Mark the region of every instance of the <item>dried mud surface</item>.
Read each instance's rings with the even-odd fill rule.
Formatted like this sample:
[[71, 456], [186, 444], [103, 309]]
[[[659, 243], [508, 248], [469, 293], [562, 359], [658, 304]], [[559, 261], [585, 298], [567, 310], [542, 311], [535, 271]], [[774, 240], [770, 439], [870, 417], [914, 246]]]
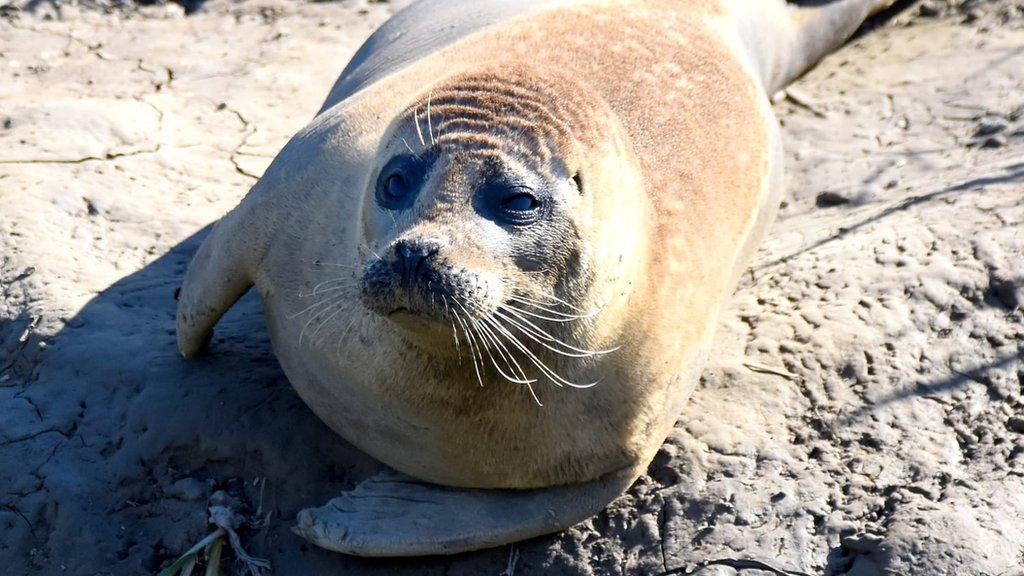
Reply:
[[310, 547], [288, 531], [298, 509], [323, 502], [380, 467], [322, 426], [293, 392], [273, 359], [256, 299], [248, 296], [220, 325], [211, 356], [187, 363], [175, 353], [173, 293], [206, 227], [238, 201], [283, 143], [311, 117], [351, 53], [400, 3], [212, 3], [187, 18], [177, 4], [127, 8], [110, 5], [25, 4], [0, 7], [0, 560], [6, 574], [153, 574], [207, 533], [207, 498], [220, 489], [240, 499], [251, 522], [241, 533], [249, 551], [272, 560], [276, 574], [637, 574], [1024, 575], [1024, 10], [1016, 2], [926, 2], [856, 39], [777, 99], [788, 148], [789, 193], [780, 217], [721, 321], [716, 349], [697, 392], [645, 477], [605, 512], [570, 531], [500, 549], [450, 558], [374, 561], [343, 557]]

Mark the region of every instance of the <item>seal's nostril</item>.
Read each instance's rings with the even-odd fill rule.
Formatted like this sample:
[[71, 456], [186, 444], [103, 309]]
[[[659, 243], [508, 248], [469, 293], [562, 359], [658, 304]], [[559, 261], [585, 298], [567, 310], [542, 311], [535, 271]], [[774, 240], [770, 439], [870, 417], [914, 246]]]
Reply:
[[395, 271], [402, 275], [403, 281], [408, 282], [419, 277], [423, 272], [428, 261], [436, 256], [440, 249], [439, 245], [433, 242], [414, 240], [400, 240], [394, 244], [395, 259]]

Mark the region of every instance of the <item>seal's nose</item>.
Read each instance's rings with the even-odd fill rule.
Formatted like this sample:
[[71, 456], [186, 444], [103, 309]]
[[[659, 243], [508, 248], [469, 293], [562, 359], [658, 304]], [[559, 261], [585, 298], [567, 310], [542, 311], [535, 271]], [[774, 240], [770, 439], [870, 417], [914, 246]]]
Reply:
[[439, 243], [422, 240], [408, 240], [404, 239], [396, 242], [394, 246], [395, 259], [394, 264], [395, 273], [401, 274], [404, 282], [409, 282], [420, 277], [429, 261], [438, 254], [440, 247]]

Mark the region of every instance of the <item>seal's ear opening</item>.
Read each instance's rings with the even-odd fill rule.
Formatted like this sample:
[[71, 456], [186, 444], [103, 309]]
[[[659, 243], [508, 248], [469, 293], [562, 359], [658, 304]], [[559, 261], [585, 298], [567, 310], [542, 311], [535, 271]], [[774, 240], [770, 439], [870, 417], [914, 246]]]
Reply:
[[576, 186], [578, 191], [581, 195], [584, 193], [584, 189], [583, 180], [580, 172], [578, 171], [573, 175], [572, 179]]
[[253, 284], [251, 263], [256, 249], [249, 232], [253, 227], [243, 225], [243, 211], [247, 211], [245, 201], [218, 222], [200, 247], [190, 265], [184, 281], [175, 296], [178, 301], [177, 316], [177, 338], [179, 351], [186, 359], [199, 355], [210, 340], [212, 328], [220, 318]]

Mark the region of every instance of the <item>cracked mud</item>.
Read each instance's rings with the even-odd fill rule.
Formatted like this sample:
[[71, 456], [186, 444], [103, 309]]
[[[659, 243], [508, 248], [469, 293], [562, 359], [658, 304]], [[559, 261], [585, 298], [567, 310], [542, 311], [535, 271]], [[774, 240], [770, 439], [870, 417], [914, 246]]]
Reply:
[[57, 5], [32, 14], [0, 9], [0, 459], [0, 564], [8, 574], [153, 574], [207, 533], [207, 499], [219, 490], [241, 500], [251, 523], [238, 529], [249, 552], [272, 560], [276, 574], [640, 574], [1019, 575], [1024, 573], [1024, 10], [1018, 2], [925, 2], [857, 39], [776, 99], [788, 146], [789, 190], [782, 213], [723, 317], [714, 354], [695, 395], [646, 475], [603, 514], [565, 533], [466, 556], [393, 561], [350, 559], [309, 547], [288, 531], [299, 508], [324, 501], [380, 468], [321, 425], [290, 388], [273, 358], [255, 298], [248, 297], [219, 325], [211, 355], [189, 364], [178, 358], [174, 343], [174, 291], [208, 224], [234, 206], [284, 142], [310, 119], [354, 48], [401, 3], [286, 4], [260, 1], [237, 4], [212, 2], [187, 19], [173, 4], [109, 14]]

